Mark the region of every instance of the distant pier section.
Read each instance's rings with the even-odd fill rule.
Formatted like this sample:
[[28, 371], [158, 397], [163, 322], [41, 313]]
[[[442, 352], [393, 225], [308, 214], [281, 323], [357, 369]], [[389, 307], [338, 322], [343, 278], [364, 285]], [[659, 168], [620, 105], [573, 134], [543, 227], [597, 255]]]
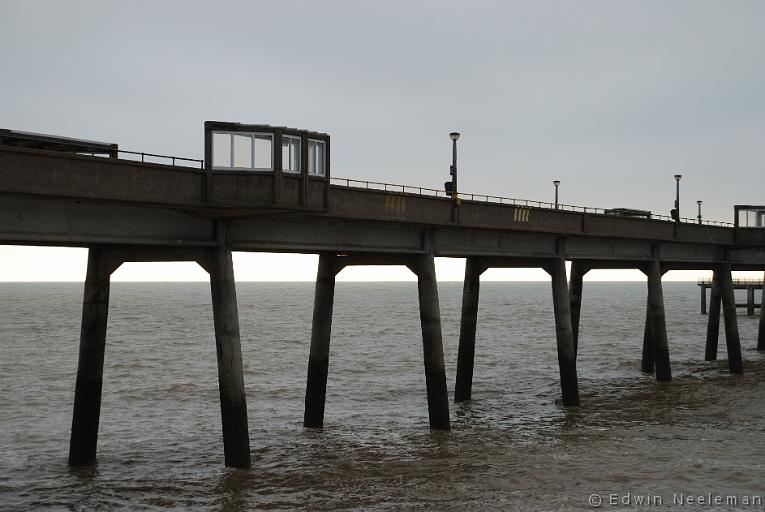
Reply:
[[[761, 308], [762, 296], [759, 304], [755, 299], [755, 290], [760, 290], [762, 295], [763, 285], [763, 280], [751, 279], [733, 279], [732, 282], [734, 290], [742, 289], [746, 290], [746, 294], [747, 298], [746, 303], [736, 303], [736, 308], [741, 308], [746, 307], [747, 311], [747, 316], [755, 316], [755, 309]], [[712, 290], [712, 301], [715, 297], [715, 284], [714, 279], [707, 278], [697, 280], [700, 288], [700, 300], [701, 314], [704, 315], [708, 314], [707, 297], [707, 289]]]

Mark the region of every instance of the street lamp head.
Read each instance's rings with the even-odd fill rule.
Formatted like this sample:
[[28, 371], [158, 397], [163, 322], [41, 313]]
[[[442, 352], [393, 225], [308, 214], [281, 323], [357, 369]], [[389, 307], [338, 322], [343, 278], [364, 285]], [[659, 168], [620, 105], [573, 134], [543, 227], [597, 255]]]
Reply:
[[697, 204], [700, 206], [703, 202], [702, 200], [697, 200]]
[[674, 178], [676, 181], [680, 181], [682, 177], [682, 175], [680, 174], [676, 174], [675, 176], [674, 174]]
[[450, 139], [455, 142], [460, 138], [460, 133], [458, 132], [451, 132], [449, 135]]
[[560, 185], [560, 180], [554, 180], [553, 183], [556, 187]]

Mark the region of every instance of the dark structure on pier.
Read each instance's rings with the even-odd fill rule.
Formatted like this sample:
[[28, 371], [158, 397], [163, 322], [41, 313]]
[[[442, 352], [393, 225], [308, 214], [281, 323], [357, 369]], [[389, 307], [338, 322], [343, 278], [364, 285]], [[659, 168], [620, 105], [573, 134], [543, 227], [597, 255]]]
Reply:
[[[122, 151], [115, 145], [0, 130], [0, 243], [89, 247], [69, 462], [74, 465], [93, 463], [96, 452], [111, 273], [126, 261], [195, 261], [209, 272], [213, 302], [225, 459], [228, 466], [249, 467], [250, 457], [232, 251], [304, 252], [320, 254], [308, 367], [304, 423], [308, 427], [322, 427], [328, 372], [335, 275], [348, 265], [405, 265], [417, 275], [430, 428], [450, 429], [450, 422], [434, 256], [466, 258], [455, 401], [470, 399], [481, 273], [492, 267], [533, 267], [545, 269], [552, 276], [552, 295], [563, 405], [576, 406], [579, 402], [576, 362], [584, 275], [595, 268], [638, 268], [648, 276], [642, 369], [663, 381], [672, 379], [665, 317], [661, 275], [672, 269], [714, 269], [706, 359], [717, 358], [720, 304], [723, 308], [729, 369], [734, 373], [743, 372], [731, 271], [765, 269], [765, 229], [754, 227], [712, 225], [607, 214], [603, 211], [463, 194], [450, 198], [437, 191], [333, 179], [330, 172], [330, 139], [326, 134], [262, 125], [206, 122], [204, 162]], [[761, 318], [758, 348], [765, 350], [765, 318]], [[565, 261], [572, 261], [570, 283], [566, 278]]]

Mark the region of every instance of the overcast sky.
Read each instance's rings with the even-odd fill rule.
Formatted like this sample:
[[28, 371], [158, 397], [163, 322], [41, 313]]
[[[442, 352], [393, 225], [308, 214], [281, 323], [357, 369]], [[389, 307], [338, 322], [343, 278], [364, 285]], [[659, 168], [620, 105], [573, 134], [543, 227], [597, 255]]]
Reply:
[[[763, 168], [765, 156], [765, 5], [763, 1], [679, 1], [457, 2], [441, 1], [139, 2], [52, 2], [0, 0], [0, 127], [115, 142], [125, 149], [201, 158], [203, 121], [216, 120], [282, 125], [327, 132], [332, 136], [332, 175], [440, 188], [448, 176], [451, 130], [460, 131], [460, 186], [463, 191], [551, 201], [554, 179], [561, 179], [561, 202], [578, 205], [640, 208], [666, 214], [674, 201], [674, 173], [682, 172], [682, 214], [693, 217], [697, 200], [704, 200], [704, 217], [731, 221], [733, 203], [765, 203]], [[0, 280], [80, 280], [84, 275], [84, 250], [0, 248]], [[264, 279], [263, 264], [270, 266], [269, 277], [313, 279], [316, 258], [236, 256], [238, 279]], [[206, 279], [205, 274], [187, 265], [136, 265], [118, 271], [117, 279]], [[353, 268], [345, 278], [384, 278], [407, 275], [391, 268], [381, 274]], [[439, 278], [461, 279], [461, 262], [439, 262]], [[39, 262], [57, 262], [41, 271]]]

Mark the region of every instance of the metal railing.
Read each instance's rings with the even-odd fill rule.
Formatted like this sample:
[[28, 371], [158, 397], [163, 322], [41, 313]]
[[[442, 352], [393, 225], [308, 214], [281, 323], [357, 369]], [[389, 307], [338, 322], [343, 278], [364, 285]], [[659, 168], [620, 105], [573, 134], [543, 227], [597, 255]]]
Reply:
[[[732, 279], [732, 284], [735, 286], [747, 286], [751, 285], [758, 286], [763, 286], [763, 279]], [[712, 285], [712, 278], [702, 278], [697, 281], [697, 285]]]
[[[104, 148], [103, 146], [78, 146], [84, 151], [75, 151], [75, 154], [104, 158], [108, 158], [116, 154], [118, 159], [133, 161], [139, 161], [143, 163], [156, 163], [168, 165], [166, 162], [170, 161], [169, 165], [178, 166], [176, 162], [193, 162], [200, 169], [204, 169], [204, 160], [175, 156], [125, 150]], [[130, 155], [126, 158], [121, 158], [121, 155]], [[155, 161], [151, 159], [158, 159], [162, 161]], [[98, 151], [88, 151], [89, 149]], [[185, 165], [182, 167], [190, 167]]]
[[[458, 193], [459, 200], [469, 201], [554, 210], [559, 210], [600, 215], [613, 215], [607, 213], [607, 209], [595, 207], [570, 205], [558, 203], [557, 209], [555, 203], [549, 202], [482, 194]], [[414, 186], [336, 177], [331, 177], [331, 183], [348, 188], [354, 188], [411, 194], [428, 197], [434, 197], [449, 198], [450, 196], [443, 190]], [[731, 227], [735, 225], [729, 222], [710, 220], [703, 220], [702, 225]], [[657, 220], [675, 222], [669, 215], [651, 214], [650, 220]], [[680, 218], [681, 222], [691, 224], [700, 224], [696, 218]]]

